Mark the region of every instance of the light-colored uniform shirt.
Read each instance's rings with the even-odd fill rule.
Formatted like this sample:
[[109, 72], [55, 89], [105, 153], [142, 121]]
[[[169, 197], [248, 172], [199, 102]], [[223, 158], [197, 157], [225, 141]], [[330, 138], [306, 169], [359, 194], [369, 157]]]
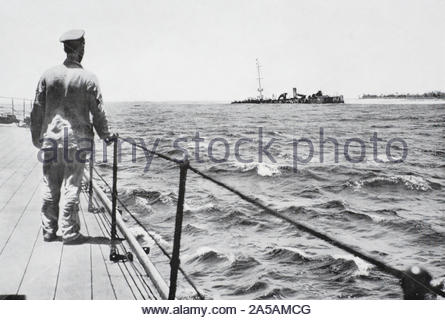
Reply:
[[106, 116], [103, 107], [102, 95], [95, 75], [83, 69], [82, 65], [75, 61], [67, 59], [62, 65], [56, 66], [46, 71], [41, 78], [37, 87], [34, 105], [31, 114], [31, 129], [33, 144], [39, 148], [45, 148], [49, 138], [54, 139], [61, 147], [62, 139], [68, 139], [70, 148], [75, 147], [82, 147], [89, 144], [82, 143], [87, 139], [93, 140], [94, 135], [93, 126], [100, 138], [104, 139], [110, 135]]

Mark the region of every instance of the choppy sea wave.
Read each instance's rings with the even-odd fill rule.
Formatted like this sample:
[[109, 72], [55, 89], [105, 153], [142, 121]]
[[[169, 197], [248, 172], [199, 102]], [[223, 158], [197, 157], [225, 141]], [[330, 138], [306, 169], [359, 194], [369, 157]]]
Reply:
[[352, 182], [348, 182], [348, 184], [355, 189], [368, 188], [372, 188], [400, 186], [408, 190], [421, 191], [425, 192], [433, 189], [440, 189], [440, 185], [436, 183], [432, 183], [422, 177], [409, 175], [395, 175], [391, 176], [383, 176], [373, 177], [368, 179], [360, 180]]
[[[109, 106], [108, 111], [113, 129], [125, 136], [143, 139], [151, 147], [155, 138], [161, 139], [157, 150], [176, 158], [184, 155], [172, 146], [175, 139], [194, 137], [197, 131], [204, 140], [198, 150], [200, 161], [195, 160], [195, 144], [190, 140], [183, 144], [196, 167], [277, 209], [313, 227], [361, 249], [392, 265], [403, 269], [415, 264], [425, 267], [436, 277], [443, 276], [445, 244], [445, 187], [444, 133], [445, 105], [441, 104], [361, 104], [329, 105], [256, 105], [192, 104], [122, 103]], [[182, 265], [206, 296], [213, 298], [267, 299], [344, 298], [391, 299], [401, 298], [401, 291], [397, 281], [364, 262], [304, 233], [248, 204], [235, 196], [189, 172], [187, 182], [181, 251]], [[154, 157], [149, 171], [144, 171], [146, 164], [143, 153], [131, 162], [131, 148], [124, 149], [123, 160], [119, 167], [119, 193], [121, 198], [167, 250], [171, 250], [179, 177], [177, 166]], [[258, 141], [258, 127], [262, 127], [265, 140], [277, 139], [269, 150], [276, 161], [259, 161], [257, 144], [253, 143], [243, 148], [242, 158], [253, 160], [249, 163], [238, 162], [232, 150], [237, 139], [247, 138]], [[293, 170], [292, 138], [311, 138], [314, 142], [314, 160]], [[168, 278], [169, 264], [143, 229], [133, 223], [131, 217], [123, 215], [141, 242], [152, 247], [151, 257], [164, 275]], [[346, 138], [358, 138], [367, 141], [365, 162], [351, 163], [345, 160], [343, 146]], [[386, 156], [386, 142], [392, 138], [403, 138], [409, 148], [407, 157], [403, 163], [392, 163]], [[224, 163], [212, 162], [207, 152], [211, 138], [225, 138], [230, 145], [230, 154]], [[333, 143], [325, 144], [325, 164], [319, 161], [318, 140], [319, 128], [324, 128], [325, 136], [339, 140], [339, 160], [335, 161]], [[381, 162], [374, 162], [372, 145], [367, 142], [376, 131], [382, 139], [377, 148]], [[193, 294], [184, 281], [180, 281], [179, 295], [187, 297]], [[110, 163], [99, 163], [97, 168], [110, 177]], [[213, 157], [224, 158], [224, 151], [215, 147]], [[390, 149], [395, 154], [402, 151], [398, 144]]]

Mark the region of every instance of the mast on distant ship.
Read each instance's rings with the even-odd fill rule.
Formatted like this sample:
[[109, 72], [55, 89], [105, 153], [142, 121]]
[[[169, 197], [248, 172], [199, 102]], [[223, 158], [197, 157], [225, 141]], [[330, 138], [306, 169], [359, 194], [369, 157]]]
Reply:
[[262, 100], [263, 100], [263, 93], [262, 95], [263, 89], [261, 83], [262, 77], [261, 79], [260, 68], [262, 66], [260, 66], [258, 58], [257, 57], [256, 61], [258, 76], [258, 82], [259, 86], [257, 90], [259, 93], [259, 99]]

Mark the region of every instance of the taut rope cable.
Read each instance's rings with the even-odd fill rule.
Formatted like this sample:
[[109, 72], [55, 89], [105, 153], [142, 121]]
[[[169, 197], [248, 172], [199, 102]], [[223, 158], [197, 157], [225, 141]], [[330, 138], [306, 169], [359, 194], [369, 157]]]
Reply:
[[0, 96], [1, 99], [12, 99], [21, 100], [30, 101], [34, 101], [34, 99], [21, 97], [14, 97], [4, 96]]
[[[165, 250], [151, 233], [147, 229], [131, 212], [127, 207], [127, 206], [123, 204], [121, 200], [118, 197], [118, 201], [121, 205], [140, 227], [144, 229], [144, 230], [157, 245], [166, 257], [171, 261], [171, 257], [169, 253]], [[198, 296], [201, 300], [205, 300], [204, 296], [201, 294], [197, 287], [191, 279], [183, 269], [179, 265], [179, 268], [178, 268], [186, 280], [195, 291]]]
[[150, 150], [143, 146], [137, 143], [136, 143], [130, 139], [121, 137], [122, 136], [118, 136], [118, 139], [120, 139], [130, 144], [140, 148], [143, 150], [155, 155], [159, 157], [168, 161], [173, 162], [177, 164], [181, 164], [183, 162], [180, 160], [178, 160], [165, 155], [157, 152], [155, 151]]
[[[381, 270], [399, 279], [408, 278], [412, 281], [423, 287], [429, 291], [445, 298], [445, 292], [428, 284], [422, 283], [405, 272], [392, 267], [383, 262], [345, 244], [304, 224], [295, 221], [271, 208], [248, 196], [234, 188], [204, 173], [190, 165], [187, 165], [189, 169], [204, 178], [239, 196], [242, 199], [264, 210], [265, 212], [282, 219], [303, 231], [329, 243], [334, 246], [362, 259], [374, 265]], [[175, 159], [154, 151], [150, 150], [143, 146], [134, 142], [129, 139], [118, 136], [118, 138], [149, 153], [153, 154], [161, 158], [181, 165], [183, 161]]]
[[[118, 196], [117, 200], [122, 207], [132, 218], [149, 236], [154, 242], [165, 256], [171, 261], [171, 255], [167, 251], [160, 243], [156, 238], [142, 223], [128, 208], [120, 199]], [[180, 266], [179, 270], [189, 284], [195, 291], [198, 296], [201, 300], [205, 300], [204, 296], [198, 289], [191, 278], [187, 274]], [[107, 182], [100, 174], [94, 166], [93, 169], [99, 177], [104, 184], [111, 190], [110, 186]]]
[[[139, 226], [143, 228], [159, 248], [164, 255], [168, 258], [171, 259], [171, 258], [166, 249], [164, 249], [157, 239], [151, 233], [131, 212], [125, 204], [118, 197], [118, 201], [121, 206], [126, 210]], [[95, 172], [106, 186], [111, 189], [109, 185], [105, 179], [101, 176], [94, 166], [93, 169]]]

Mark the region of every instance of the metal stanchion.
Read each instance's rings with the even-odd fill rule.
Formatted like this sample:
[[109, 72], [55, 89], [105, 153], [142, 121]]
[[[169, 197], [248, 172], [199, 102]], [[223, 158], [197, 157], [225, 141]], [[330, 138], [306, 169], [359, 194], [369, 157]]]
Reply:
[[94, 169], [93, 171], [94, 165], [94, 148], [93, 146], [93, 150], [91, 153], [89, 161], [89, 184], [88, 189], [89, 195], [88, 210], [89, 212], [93, 212], [94, 211], [93, 204], [93, 175]]
[[118, 144], [117, 133], [113, 138], [113, 160], [112, 187], [112, 191], [111, 189], [112, 195], [111, 226], [111, 230], [110, 234], [111, 236], [110, 245], [110, 260], [114, 262], [119, 261], [119, 254], [116, 245], [117, 232], [116, 229], [116, 217], [117, 195], [117, 176], [118, 166], [117, 162], [118, 158], [117, 157]]
[[118, 262], [133, 261], [133, 254], [130, 252], [128, 252], [124, 255], [119, 253], [118, 249], [116, 245], [119, 241], [124, 240], [117, 237], [117, 220], [116, 216], [117, 212], [117, 202], [118, 198], [117, 185], [118, 158], [118, 134], [115, 134], [112, 139], [113, 143], [113, 171], [112, 194], [111, 221], [111, 229], [110, 236], [111, 234], [110, 247], [110, 260], [114, 262]]
[[112, 214], [111, 229], [111, 237], [112, 241], [116, 239], [116, 217], [117, 195], [117, 179], [118, 163], [117, 165], [118, 157], [118, 138], [117, 140], [118, 135], [116, 134], [114, 138], [113, 145], [113, 172], [112, 193], [112, 211], [111, 216]]
[[180, 165], [180, 176], [178, 197], [176, 219], [175, 224], [175, 228], [173, 248], [172, 257], [170, 263], [171, 266], [170, 281], [169, 295], [168, 300], [174, 300], [176, 295], [177, 281], [178, 270], [180, 265], [180, 245], [182, 229], [183, 213], [185, 195], [186, 181], [187, 172], [189, 164], [187, 160]]

